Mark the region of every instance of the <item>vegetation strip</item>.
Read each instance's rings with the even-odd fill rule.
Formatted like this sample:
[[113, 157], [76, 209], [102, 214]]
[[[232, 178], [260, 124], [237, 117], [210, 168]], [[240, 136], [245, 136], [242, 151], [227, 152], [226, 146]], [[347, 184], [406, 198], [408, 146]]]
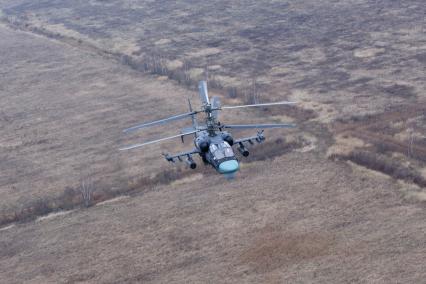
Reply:
[[426, 187], [426, 179], [417, 171], [415, 169], [400, 165], [400, 164], [383, 155], [367, 151], [357, 150], [347, 155], [343, 155], [335, 154], [330, 156], [331, 159], [338, 159], [355, 162], [354, 163], [372, 170], [378, 171], [396, 179], [402, 180], [413, 183], [421, 187]]
[[[5, 227], [18, 222], [27, 222], [32, 221], [39, 217], [45, 216], [51, 213], [72, 210], [87, 207], [124, 195], [143, 193], [148, 192], [158, 186], [163, 185], [168, 185], [180, 179], [189, 177], [199, 173], [208, 174], [211, 169], [206, 166], [195, 172], [189, 170], [183, 167], [176, 167], [168, 170], [164, 170], [158, 173], [154, 178], [144, 177], [137, 179], [126, 187], [119, 190], [110, 190], [106, 189], [98, 190], [91, 190], [91, 195], [89, 200], [85, 197], [87, 193], [83, 188], [87, 187], [82, 185], [78, 188], [66, 187], [59, 196], [47, 198], [40, 198], [31, 201], [18, 208], [9, 208], [3, 209], [0, 213], [0, 228]], [[292, 151], [303, 147], [307, 143], [302, 139], [286, 143], [283, 139], [276, 139], [275, 141], [265, 142], [265, 147], [259, 148], [249, 156], [247, 163], [266, 160], [281, 156]]]

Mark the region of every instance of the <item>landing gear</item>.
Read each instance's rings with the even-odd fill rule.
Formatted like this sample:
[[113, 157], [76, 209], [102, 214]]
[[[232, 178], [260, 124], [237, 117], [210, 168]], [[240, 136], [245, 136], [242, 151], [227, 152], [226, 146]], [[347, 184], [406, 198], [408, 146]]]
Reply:
[[208, 165], [209, 164], [205, 156], [205, 155], [202, 156], [202, 160], [204, 164], [204, 165]]

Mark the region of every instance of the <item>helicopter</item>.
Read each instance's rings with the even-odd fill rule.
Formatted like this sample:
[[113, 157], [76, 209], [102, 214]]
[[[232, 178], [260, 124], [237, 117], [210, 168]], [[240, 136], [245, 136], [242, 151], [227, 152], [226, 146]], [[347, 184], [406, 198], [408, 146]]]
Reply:
[[[130, 133], [145, 128], [159, 125], [182, 119], [191, 118], [192, 122], [192, 126], [184, 128], [180, 134], [162, 138], [142, 143], [126, 146], [118, 149], [122, 151], [143, 147], [152, 144], [180, 137], [183, 144], [185, 136], [194, 135], [193, 141], [195, 147], [191, 150], [176, 154], [162, 154], [167, 161], [173, 163], [177, 161], [182, 162], [186, 162], [190, 169], [196, 169], [197, 165], [192, 155], [199, 155], [205, 165], [210, 165], [219, 173], [224, 175], [228, 178], [232, 178], [240, 168], [239, 162], [233, 150], [233, 146], [238, 150], [243, 157], [249, 157], [248, 144], [253, 145], [254, 142], [261, 143], [265, 140], [264, 129], [277, 128], [293, 128], [297, 126], [293, 124], [222, 124], [218, 119], [219, 115], [219, 111], [230, 109], [273, 106], [282, 105], [292, 105], [296, 103], [285, 101], [279, 102], [265, 103], [231, 106], [222, 106], [219, 97], [213, 96], [211, 102], [208, 94], [207, 81], [200, 81], [198, 85], [199, 96], [202, 104], [201, 110], [193, 110], [190, 99], [188, 99], [189, 112], [150, 122], [136, 125], [123, 130], [124, 133]], [[236, 139], [228, 132], [224, 130], [228, 130], [238, 129], [259, 129], [256, 135]], [[197, 120], [197, 114], [204, 112], [205, 116], [203, 124], [199, 124]]]

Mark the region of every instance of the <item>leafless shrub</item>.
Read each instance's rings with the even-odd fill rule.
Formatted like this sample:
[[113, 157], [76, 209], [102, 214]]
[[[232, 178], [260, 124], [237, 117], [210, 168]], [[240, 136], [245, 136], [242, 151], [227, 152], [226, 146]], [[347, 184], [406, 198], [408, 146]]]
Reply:
[[346, 156], [339, 156], [336, 158], [341, 158], [345, 160], [349, 160], [355, 163], [363, 166], [370, 169], [384, 173], [394, 178], [403, 180], [414, 183], [422, 187], [426, 187], [426, 181], [421, 174], [414, 169], [409, 167], [404, 166], [393, 160], [383, 155], [371, 152], [359, 150], [353, 152]]
[[229, 97], [233, 99], [237, 98], [237, 93], [238, 95], [237, 88], [235, 87], [228, 87], [227, 89], [227, 93], [228, 97]]
[[15, 222], [16, 218], [16, 210], [12, 207], [2, 207], [0, 211], [0, 226], [4, 226], [10, 223]]
[[154, 178], [142, 177], [133, 183], [123, 187], [118, 190], [111, 190], [105, 189], [95, 193], [95, 186], [90, 176], [82, 179], [78, 188], [66, 187], [61, 195], [53, 197], [40, 198], [28, 202], [18, 207], [13, 207], [3, 208], [0, 212], [0, 227], [15, 222], [22, 222], [34, 220], [38, 217], [60, 210], [69, 210], [79, 206], [83, 203], [84, 207], [89, 207], [94, 204], [114, 197], [118, 195], [136, 191], [141, 192], [151, 189], [158, 185], [167, 184], [186, 176], [193, 174], [193, 172], [185, 171], [182, 168], [178, 167], [165, 171], [159, 172]]
[[251, 92], [251, 97], [252, 103], [256, 104], [259, 103], [260, 92], [258, 87], [257, 78], [255, 77], [253, 77], [251, 81], [251, 88], [250, 86]]
[[40, 198], [28, 202], [20, 206], [12, 208], [7, 208], [7, 210], [1, 212], [0, 217], [0, 226], [6, 225], [13, 222], [17, 222], [34, 220], [38, 216], [47, 215], [55, 210], [55, 206], [51, 199], [47, 198], [46, 199]]
[[211, 89], [222, 90], [224, 87], [221, 82], [213, 77], [214, 78], [209, 78], [208, 85], [210, 90]]
[[80, 185], [79, 190], [81, 194], [84, 206], [87, 207], [91, 206], [92, 204], [93, 195], [94, 191], [94, 186], [93, 181], [89, 178], [85, 178], [81, 181]]
[[414, 155], [413, 147], [414, 141], [414, 130], [413, 128], [409, 128], [408, 130], [409, 134], [407, 149], [407, 156], [409, 157], [413, 157]]
[[58, 209], [67, 210], [74, 208], [76, 204], [80, 203], [79, 197], [80, 195], [79, 191], [71, 187], [66, 187], [63, 192], [57, 199], [57, 201]]
[[38, 216], [46, 215], [52, 212], [53, 210], [50, 200], [46, 199], [38, 198], [37, 200], [33, 201], [29, 207], [30, 214], [27, 215], [31, 215]]
[[180, 84], [185, 85], [189, 87], [193, 85], [194, 85], [194, 81], [191, 78], [189, 74], [179, 69], [178, 70], [170, 71], [168, 72], [167, 76], [171, 79], [175, 80], [176, 81]]
[[254, 148], [250, 150], [250, 154], [246, 161], [250, 162], [257, 161], [261, 161], [274, 158], [283, 155], [301, 147], [305, 146], [306, 142], [302, 139], [294, 140], [296, 141], [287, 142], [281, 138], [278, 138], [277, 140], [265, 142], [262, 146]]
[[414, 97], [416, 96], [414, 87], [410, 86], [397, 84], [393, 84], [392, 86], [386, 87], [384, 89], [385, 93], [389, 94], [393, 96], [397, 96], [405, 98], [409, 98]]

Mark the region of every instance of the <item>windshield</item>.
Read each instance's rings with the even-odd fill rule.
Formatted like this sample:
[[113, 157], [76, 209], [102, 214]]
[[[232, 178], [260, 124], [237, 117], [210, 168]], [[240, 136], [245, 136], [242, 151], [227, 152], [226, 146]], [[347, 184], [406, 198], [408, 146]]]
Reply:
[[210, 147], [210, 151], [215, 159], [218, 160], [228, 157], [233, 157], [234, 155], [233, 151], [230, 145], [225, 141], [224, 142], [217, 144], [211, 144]]

